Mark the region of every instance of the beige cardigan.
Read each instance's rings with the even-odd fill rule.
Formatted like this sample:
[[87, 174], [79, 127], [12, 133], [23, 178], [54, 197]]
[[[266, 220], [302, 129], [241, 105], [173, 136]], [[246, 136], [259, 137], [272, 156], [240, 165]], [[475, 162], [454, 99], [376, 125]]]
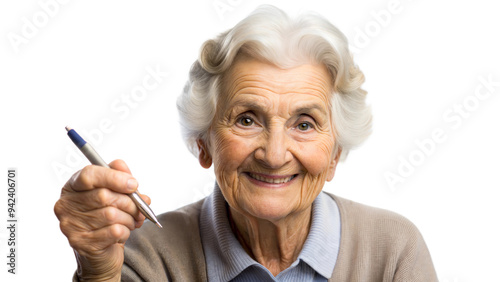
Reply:
[[[407, 219], [392, 212], [367, 206], [329, 194], [335, 200], [339, 208], [341, 221], [341, 233], [339, 255], [330, 281], [423, 281], [427, 282], [438, 281], [429, 252], [421, 235], [415, 226]], [[206, 266], [199, 231], [199, 215], [204, 199], [178, 210], [160, 215], [158, 218], [163, 226], [162, 230], [149, 221], [141, 228], [132, 232], [130, 237], [125, 246], [125, 260], [122, 270], [122, 281], [207, 281]]]

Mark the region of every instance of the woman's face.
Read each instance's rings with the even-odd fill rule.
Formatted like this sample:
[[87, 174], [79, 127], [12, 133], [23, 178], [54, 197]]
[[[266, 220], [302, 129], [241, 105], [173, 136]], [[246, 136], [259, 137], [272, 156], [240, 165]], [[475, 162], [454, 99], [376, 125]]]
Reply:
[[223, 93], [218, 101], [217, 113], [209, 135], [209, 146], [200, 141], [200, 163], [205, 167], [209, 167], [213, 161], [217, 181], [225, 198], [231, 207], [244, 215], [275, 221], [309, 208], [325, 183], [333, 178], [338, 154], [334, 150], [334, 137], [329, 105], [329, 94], [331, 90], [330, 77], [325, 66], [307, 64], [285, 70], [251, 58], [239, 56], [223, 80]]

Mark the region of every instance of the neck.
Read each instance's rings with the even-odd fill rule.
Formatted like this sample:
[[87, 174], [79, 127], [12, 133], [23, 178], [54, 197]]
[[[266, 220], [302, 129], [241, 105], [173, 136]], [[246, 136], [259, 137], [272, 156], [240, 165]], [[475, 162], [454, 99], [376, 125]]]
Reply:
[[275, 276], [290, 266], [297, 258], [301, 251], [310, 229], [311, 219], [311, 206], [307, 209], [290, 215], [285, 218], [275, 221], [265, 220], [242, 214], [230, 207], [229, 210], [231, 225], [232, 229], [241, 245], [250, 256], [269, 270]]

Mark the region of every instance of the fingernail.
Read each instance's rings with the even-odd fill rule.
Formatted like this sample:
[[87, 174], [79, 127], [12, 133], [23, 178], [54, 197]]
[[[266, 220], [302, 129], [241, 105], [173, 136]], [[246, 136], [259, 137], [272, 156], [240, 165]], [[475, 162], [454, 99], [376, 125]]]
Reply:
[[134, 179], [129, 179], [127, 182], [127, 188], [132, 191], [135, 191], [136, 190], [138, 186], [138, 182]]

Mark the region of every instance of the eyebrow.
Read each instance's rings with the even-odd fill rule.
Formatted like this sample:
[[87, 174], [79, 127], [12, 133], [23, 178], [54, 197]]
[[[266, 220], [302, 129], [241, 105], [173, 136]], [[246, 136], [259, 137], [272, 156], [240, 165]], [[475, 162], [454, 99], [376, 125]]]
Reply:
[[[321, 104], [314, 102], [312, 103], [308, 102], [303, 103], [305, 104], [293, 110], [292, 114], [298, 114], [296, 113], [305, 114], [310, 114], [315, 111], [318, 111], [325, 116], [329, 116], [327, 111], [325, 111], [325, 108], [320, 105]], [[250, 110], [262, 111], [267, 108], [266, 106], [261, 103], [259, 103], [256, 101], [251, 101], [239, 100], [237, 101], [231, 105], [230, 105], [232, 110], [233, 109], [237, 107], [242, 107], [247, 108]], [[327, 108], [329, 108], [328, 105]]]
[[[325, 110], [323, 106], [322, 108], [318, 103], [311, 103], [313, 104], [301, 106], [293, 111], [296, 113], [300, 113], [309, 114], [315, 110], [319, 111], [322, 114], [326, 116], [328, 116], [328, 114]], [[327, 107], [328, 109], [328, 106]]]

